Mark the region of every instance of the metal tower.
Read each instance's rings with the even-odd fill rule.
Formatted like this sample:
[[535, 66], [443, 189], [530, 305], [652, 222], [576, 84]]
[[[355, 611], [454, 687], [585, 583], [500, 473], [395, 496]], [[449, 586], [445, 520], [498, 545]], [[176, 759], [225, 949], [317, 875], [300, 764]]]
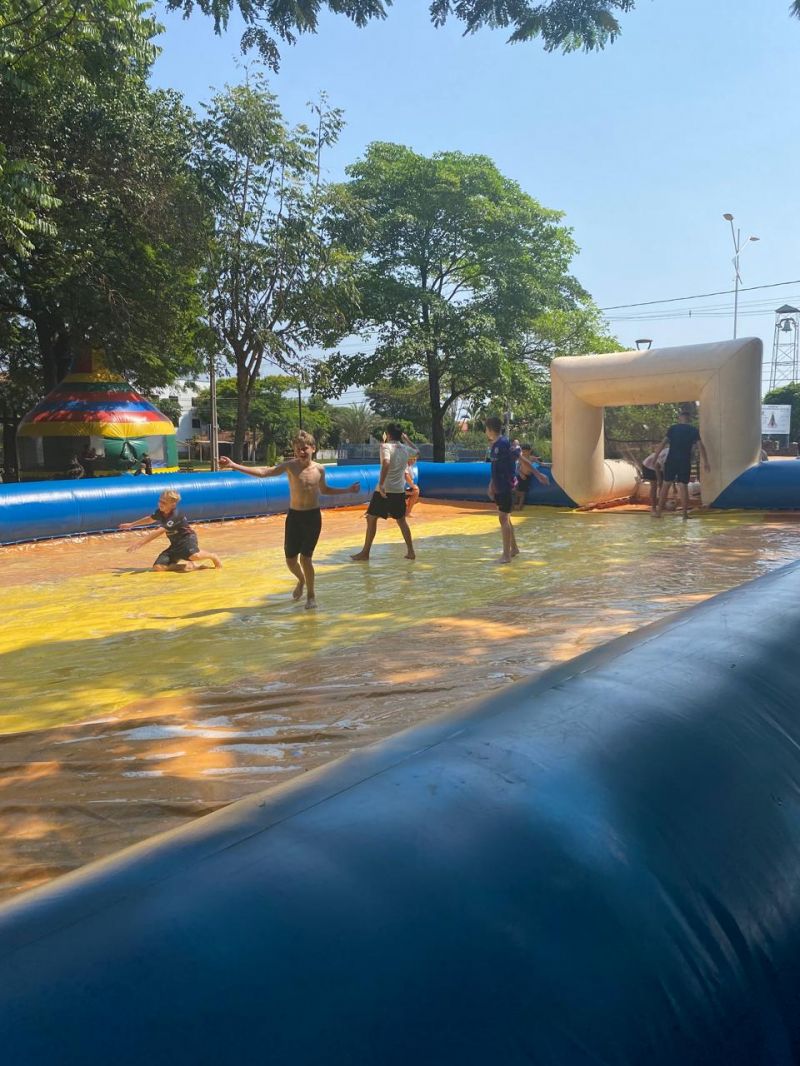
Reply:
[[800, 381], [800, 309], [786, 304], [776, 310], [773, 351], [770, 373], [769, 391], [796, 382]]

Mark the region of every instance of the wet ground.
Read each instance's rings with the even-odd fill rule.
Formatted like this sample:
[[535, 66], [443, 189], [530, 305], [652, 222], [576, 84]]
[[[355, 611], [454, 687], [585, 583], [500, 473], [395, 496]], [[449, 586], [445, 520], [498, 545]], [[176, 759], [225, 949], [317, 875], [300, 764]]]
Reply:
[[412, 521], [419, 559], [407, 563], [397, 529], [381, 527], [370, 564], [349, 562], [363, 535], [362, 509], [327, 512], [318, 557], [318, 612], [308, 612], [291, 600], [292, 579], [282, 564], [283, 516], [198, 526], [201, 545], [222, 555], [225, 568], [187, 574], [153, 574], [145, 569], [160, 548], [159, 541], [132, 555], [125, 552], [137, 534], [80, 538], [0, 549], [4, 577], [3, 620], [0, 630], [0, 897], [20, 891], [257, 790], [273, 787], [361, 746], [469, 701], [796, 558], [800, 529], [794, 516], [733, 513], [705, 513], [684, 523], [677, 517], [529, 509], [517, 522], [521, 554], [512, 566], [497, 566], [499, 538], [496, 512], [483, 505], [421, 503]]

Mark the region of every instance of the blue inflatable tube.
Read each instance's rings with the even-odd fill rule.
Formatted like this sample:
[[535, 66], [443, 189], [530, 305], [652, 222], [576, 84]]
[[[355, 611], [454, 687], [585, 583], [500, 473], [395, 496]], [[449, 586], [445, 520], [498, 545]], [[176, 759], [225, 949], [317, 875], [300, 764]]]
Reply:
[[[122, 522], [131, 521], [155, 510], [159, 493], [170, 487], [181, 493], [183, 507], [191, 521], [209, 521], [281, 513], [289, 508], [289, 491], [286, 477], [259, 479], [238, 473], [201, 473], [137, 478], [126, 477], [0, 485], [0, 545], [72, 535], [112, 531]], [[487, 463], [439, 464], [426, 462], [418, 464], [421, 495], [433, 498], [486, 501], [489, 470]], [[360, 492], [347, 497], [322, 497], [323, 508], [367, 502], [378, 484], [379, 465], [360, 466], [326, 467], [326, 480], [335, 488], [345, 487], [357, 479], [361, 484]], [[573, 504], [553, 482], [547, 487], [531, 485], [528, 502], [568, 507]]]
[[800, 510], [800, 459], [795, 460], [773, 460], [761, 463], [748, 469], [726, 488], [713, 503], [713, 507], [726, 509], [789, 510]]
[[[421, 461], [418, 465], [421, 496], [439, 499], [487, 501], [487, 491], [490, 478], [490, 464], [486, 462], [452, 463], [441, 464]], [[543, 486], [534, 480], [528, 491], [527, 500], [530, 505], [543, 505], [572, 508], [576, 505], [553, 480], [549, 466], [543, 466], [539, 467], [548, 478], [549, 486]]]
[[[26, 483], [0, 486], [0, 544], [115, 530], [120, 523], [139, 518], [155, 510], [160, 493], [169, 488], [180, 492], [183, 508], [192, 522], [258, 516], [286, 511], [290, 505], [287, 477], [260, 479], [234, 472], [92, 479], [87, 481]], [[376, 487], [379, 467], [326, 467], [326, 481], [338, 489], [360, 480], [361, 490], [351, 496], [321, 497], [322, 507], [340, 506], [367, 501]]]
[[414, 730], [58, 880], [0, 909], [0, 1030], [6, 1066], [216, 1066], [225, 1062], [277, 1066], [488, 1066], [795, 1066], [800, 1060], [800, 728], [795, 661], [800, 625], [800, 566], [793, 565], [510, 688], [467, 710]]

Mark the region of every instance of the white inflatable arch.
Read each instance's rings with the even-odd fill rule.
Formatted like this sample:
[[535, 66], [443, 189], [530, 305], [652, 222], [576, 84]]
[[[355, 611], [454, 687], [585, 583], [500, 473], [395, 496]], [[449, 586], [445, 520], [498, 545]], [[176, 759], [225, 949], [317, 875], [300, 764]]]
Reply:
[[700, 401], [700, 432], [712, 468], [702, 475], [702, 500], [708, 505], [747, 468], [759, 461], [762, 345], [760, 339], [750, 338], [697, 345], [554, 359], [551, 368], [553, 477], [578, 506], [629, 496], [636, 486], [636, 470], [631, 463], [604, 459], [603, 415], [605, 406], [656, 404], [662, 402]]

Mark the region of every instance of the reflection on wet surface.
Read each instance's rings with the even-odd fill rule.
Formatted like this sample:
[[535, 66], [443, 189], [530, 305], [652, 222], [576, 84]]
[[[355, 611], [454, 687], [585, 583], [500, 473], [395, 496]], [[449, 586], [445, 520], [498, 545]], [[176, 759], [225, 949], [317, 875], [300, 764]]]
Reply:
[[131, 533], [0, 549], [4, 572], [4, 624], [0, 633], [0, 895], [11, 894], [257, 790], [271, 786], [488, 692], [795, 559], [796, 522], [784, 516], [724, 513], [653, 521], [645, 514], [571, 513], [530, 508], [519, 521], [520, 556], [511, 567], [496, 566], [500, 537], [495, 513], [480, 505], [421, 504], [412, 520], [419, 560], [406, 563], [398, 531], [382, 528], [370, 564], [348, 562], [364, 534], [361, 511], [327, 512], [318, 557], [318, 612], [306, 612], [289, 598], [292, 582], [282, 560], [283, 517], [200, 526], [201, 544], [223, 555], [223, 570], [161, 575], [144, 572], [159, 545], [128, 556]]

